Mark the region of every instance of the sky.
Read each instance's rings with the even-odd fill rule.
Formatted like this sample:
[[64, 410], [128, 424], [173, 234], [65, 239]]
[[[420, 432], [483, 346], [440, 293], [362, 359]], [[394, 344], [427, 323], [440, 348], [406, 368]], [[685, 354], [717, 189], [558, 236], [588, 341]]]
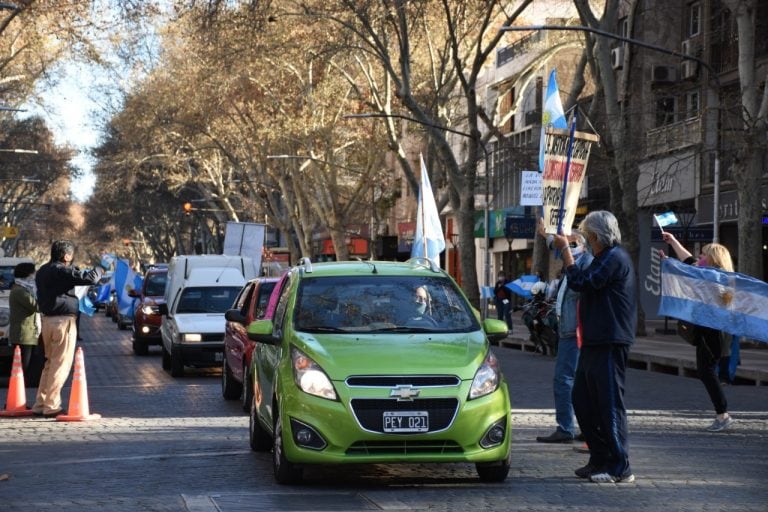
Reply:
[[21, 107], [27, 109], [26, 116], [38, 115], [44, 118], [53, 132], [57, 145], [68, 145], [78, 152], [72, 163], [83, 171], [83, 176], [72, 182], [71, 191], [76, 201], [83, 202], [91, 195], [95, 182], [95, 178], [92, 172], [93, 161], [88, 151], [99, 143], [100, 132], [95, 115], [99, 108], [97, 102], [90, 96], [94, 94], [93, 84], [101, 80], [91, 68], [82, 64], [69, 63], [63, 67], [61, 79], [55, 87], [40, 91], [42, 105], [28, 104]]

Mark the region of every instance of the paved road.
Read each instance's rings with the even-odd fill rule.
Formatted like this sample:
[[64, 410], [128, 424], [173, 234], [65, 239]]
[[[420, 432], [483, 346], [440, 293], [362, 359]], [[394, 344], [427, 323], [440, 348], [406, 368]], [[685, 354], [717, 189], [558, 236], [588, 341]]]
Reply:
[[[701, 431], [713, 417], [703, 386], [695, 379], [633, 369], [628, 372], [627, 394], [635, 484], [592, 484], [573, 477], [573, 470], [586, 462], [586, 455], [574, 451], [574, 445], [540, 445], [533, 438], [551, 432], [554, 420], [551, 395], [552, 358], [509, 348], [496, 348], [510, 386], [513, 403], [513, 465], [507, 482], [489, 485], [478, 482], [472, 465], [379, 465], [311, 468], [304, 486], [283, 488], [273, 482], [269, 455], [250, 452], [247, 441], [247, 418], [238, 404], [221, 399], [218, 371], [207, 370], [179, 380], [161, 370], [159, 350], [141, 358], [131, 354], [129, 336], [102, 315], [82, 320], [90, 409], [105, 418], [91, 423], [62, 423], [39, 418], [17, 419], [0, 418], [0, 476], [0, 508], [4, 511], [156, 511], [233, 512], [251, 510], [428, 510], [622, 511], [689, 510], [765, 511], [768, 500], [768, 389], [764, 386], [730, 386], [726, 391], [737, 423], [731, 431], [715, 434]], [[26, 390], [30, 403], [34, 390]]]

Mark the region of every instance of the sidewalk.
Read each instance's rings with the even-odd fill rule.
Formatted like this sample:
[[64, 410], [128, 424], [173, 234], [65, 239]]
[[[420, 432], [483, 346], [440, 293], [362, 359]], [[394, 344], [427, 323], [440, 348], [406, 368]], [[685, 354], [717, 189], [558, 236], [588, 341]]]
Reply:
[[[630, 367], [669, 374], [697, 378], [696, 373], [695, 350], [674, 332], [676, 324], [671, 318], [667, 325], [668, 331], [664, 333], [664, 320], [646, 320], [647, 336], [637, 338], [630, 351], [629, 362]], [[747, 346], [743, 342], [740, 350], [741, 364], [737, 367], [735, 384], [764, 386], [768, 385], [768, 348]], [[499, 344], [503, 347], [514, 348], [525, 351], [535, 351], [534, 345], [529, 339], [529, 332], [518, 312], [513, 314], [514, 332]]]

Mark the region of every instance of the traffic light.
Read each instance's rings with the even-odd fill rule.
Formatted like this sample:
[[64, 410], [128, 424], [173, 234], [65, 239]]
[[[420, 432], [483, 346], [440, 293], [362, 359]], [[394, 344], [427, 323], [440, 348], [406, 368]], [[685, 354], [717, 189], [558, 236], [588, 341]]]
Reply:
[[186, 202], [183, 204], [183, 208], [185, 215], [189, 216], [191, 213], [192, 209], [192, 205], [190, 202]]

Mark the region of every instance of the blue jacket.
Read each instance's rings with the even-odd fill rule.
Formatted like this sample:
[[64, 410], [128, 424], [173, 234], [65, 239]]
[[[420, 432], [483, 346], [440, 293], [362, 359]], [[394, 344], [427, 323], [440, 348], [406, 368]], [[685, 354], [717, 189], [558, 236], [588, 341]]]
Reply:
[[[576, 336], [576, 305], [580, 297], [579, 293], [569, 287], [564, 293], [560, 316], [558, 320], [558, 334], [560, 338], [572, 338]], [[575, 266], [584, 271], [591, 263], [593, 258], [591, 253], [585, 251], [576, 258]]]
[[569, 289], [581, 292], [579, 314], [582, 330], [582, 346], [606, 344], [618, 344], [631, 345], [635, 338], [637, 319], [636, 277], [630, 257], [624, 249], [618, 246], [613, 246], [605, 249], [598, 254], [587, 268], [583, 270], [576, 265], [572, 265], [566, 268]]

